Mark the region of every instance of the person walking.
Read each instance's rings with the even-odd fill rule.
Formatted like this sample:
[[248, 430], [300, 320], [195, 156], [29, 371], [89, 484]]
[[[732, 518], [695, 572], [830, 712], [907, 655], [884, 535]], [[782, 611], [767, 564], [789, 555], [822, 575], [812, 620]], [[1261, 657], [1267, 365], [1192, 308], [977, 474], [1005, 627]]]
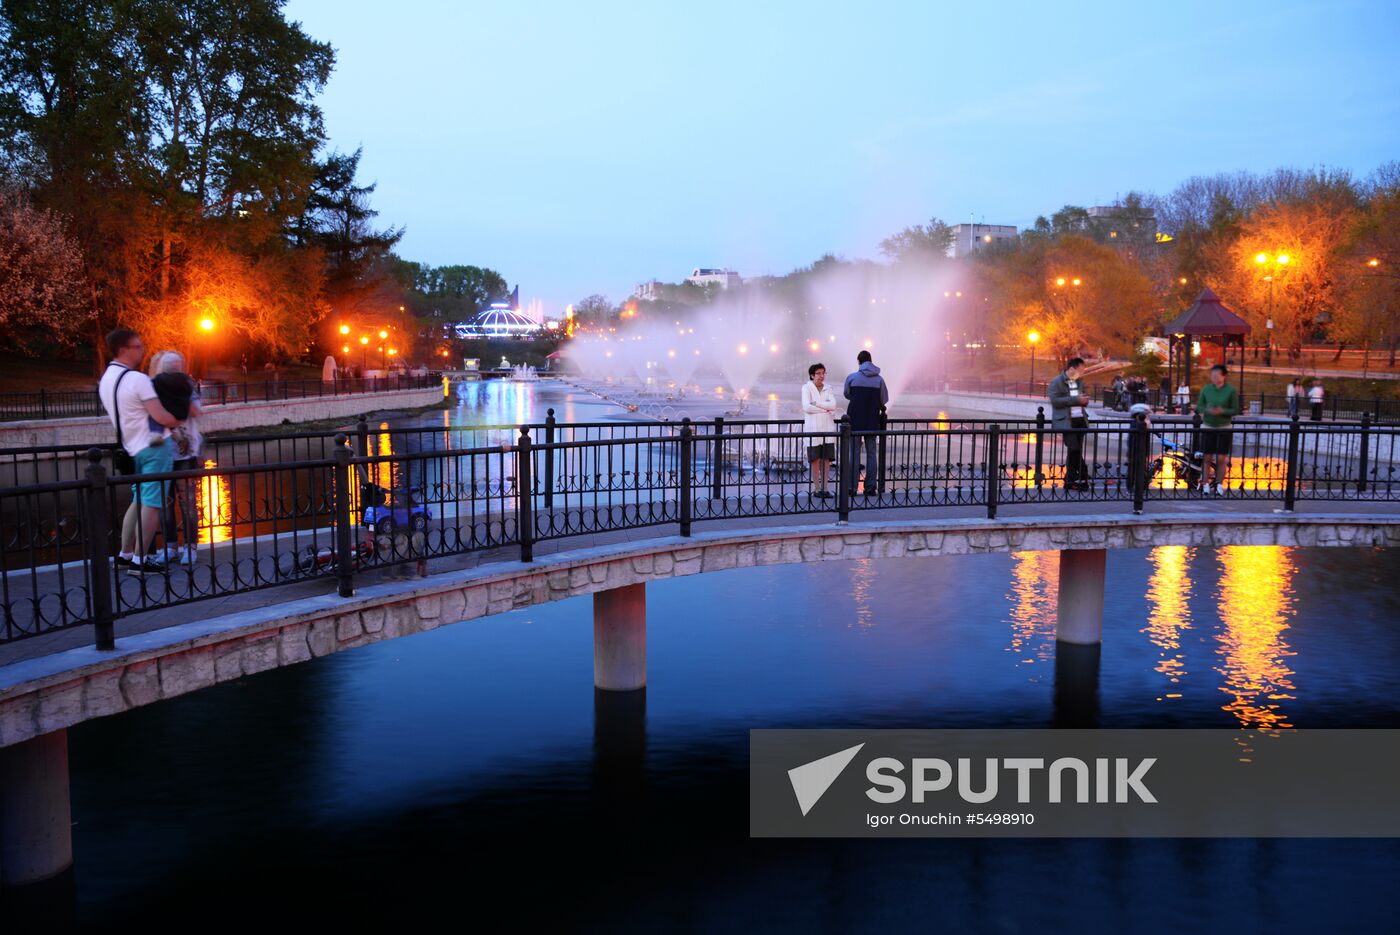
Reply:
[[1296, 378], [1288, 384], [1286, 391], [1287, 411], [1289, 420], [1297, 417], [1300, 398], [1303, 394], [1302, 381]]
[[863, 491], [866, 497], [879, 494], [883, 467], [879, 460], [879, 447], [880, 411], [889, 401], [888, 389], [879, 367], [873, 364], [872, 356], [868, 350], [861, 350], [857, 356], [858, 369], [844, 378], [843, 395], [849, 402], [847, 413], [853, 433], [865, 433], [853, 436], [848, 462], [853, 466], [850, 481], [854, 487], [859, 461], [858, 455], [863, 441], [865, 452], [865, 481]]
[[[201, 410], [197, 384], [184, 370], [184, 356], [177, 351], [162, 351], [154, 355], [148, 369], [161, 403], [181, 423], [170, 431], [170, 444], [174, 445], [172, 470], [177, 471], [195, 470], [200, 467], [199, 455], [204, 440], [197, 423]], [[198, 526], [197, 491], [199, 480], [188, 478], [171, 481], [168, 499], [162, 517], [162, 528], [167, 560], [190, 566], [197, 561]], [[183, 547], [177, 547], [181, 532], [183, 536]], [[175, 513], [178, 506], [180, 521], [177, 526]]]
[[[1200, 449], [1204, 457], [1202, 472], [1201, 492], [1223, 496], [1228, 475], [1233, 439], [1232, 419], [1241, 411], [1237, 389], [1226, 382], [1227, 368], [1222, 364], [1215, 364], [1210, 371], [1210, 381], [1202, 387], [1195, 408], [1202, 418]], [[1214, 481], [1211, 485], [1212, 469]]]
[[[152, 444], [153, 439], [163, 437], [150, 431], [148, 420], [153, 420], [162, 428], [175, 428], [179, 421], [161, 405], [151, 379], [138, 369], [145, 350], [139, 334], [127, 329], [117, 329], [106, 335], [106, 346], [111, 359], [98, 385], [99, 398], [116, 431], [120, 453], [131, 459], [124, 472], [137, 475], [163, 473], [172, 470], [173, 444]], [[164, 570], [165, 564], [149, 551], [158, 526], [165, 497], [161, 482], [138, 482], [132, 486], [133, 500], [123, 520], [117, 566], [128, 568], [135, 574], [158, 573]]]
[[1316, 422], [1322, 421], [1324, 391], [1321, 381], [1314, 379], [1308, 391], [1308, 399], [1310, 406], [1310, 420]]
[[[802, 387], [801, 396], [804, 419], [803, 430], [807, 433], [818, 433], [827, 437], [836, 432], [834, 417], [837, 405], [833, 390], [825, 383], [826, 367], [819, 362], [811, 365], [808, 371], [809, 379]], [[807, 450], [814, 490], [814, 496], [820, 499], [827, 499], [831, 497], [828, 487], [829, 467], [835, 456], [835, 443], [826, 437], [809, 437]]]
[[1084, 462], [1082, 450], [1088, 426], [1087, 407], [1089, 400], [1079, 379], [1084, 362], [1081, 357], [1073, 357], [1068, 361], [1064, 370], [1052, 380], [1047, 389], [1047, 397], [1051, 406], [1052, 428], [1061, 433], [1066, 450], [1064, 490], [1088, 491], [1090, 487], [1088, 470]]

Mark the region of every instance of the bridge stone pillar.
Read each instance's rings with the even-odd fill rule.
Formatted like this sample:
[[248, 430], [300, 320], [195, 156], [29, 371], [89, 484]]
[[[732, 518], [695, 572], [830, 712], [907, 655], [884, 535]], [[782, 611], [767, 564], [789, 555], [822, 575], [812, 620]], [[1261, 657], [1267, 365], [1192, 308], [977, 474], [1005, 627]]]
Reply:
[[66, 730], [58, 730], [0, 750], [0, 884], [6, 887], [21, 886], [47, 880], [60, 874], [72, 865], [71, 815]]
[[1103, 548], [1087, 550], [1064, 550], [1060, 551], [1058, 610], [1056, 630], [1056, 641], [1074, 644], [1099, 644], [1102, 640], [1106, 552]]
[[594, 593], [594, 642], [595, 688], [612, 691], [630, 691], [646, 687], [646, 603], [645, 584], [639, 583]]

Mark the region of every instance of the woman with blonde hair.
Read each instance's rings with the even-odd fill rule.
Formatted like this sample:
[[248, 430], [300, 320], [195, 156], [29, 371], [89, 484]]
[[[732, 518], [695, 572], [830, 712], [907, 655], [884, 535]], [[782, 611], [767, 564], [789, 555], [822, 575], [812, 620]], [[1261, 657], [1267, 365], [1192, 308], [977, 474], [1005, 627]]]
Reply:
[[[204, 441], [197, 422], [201, 411], [197, 384], [184, 370], [185, 363], [183, 355], [176, 351], [166, 350], [153, 355], [148, 369], [161, 403], [181, 422], [170, 431], [169, 443], [175, 445], [173, 471], [195, 470], [201, 466], [199, 455]], [[167, 560], [192, 565], [196, 561], [198, 536], [197, 489], [198, 479], [185, 479], [172, 482], [162, 518]], [[176, 547], [178, 530], [183, 530], [184, 548]], [[177, 528], [175, 517], [176, 504], [179, 508], [181, 522]]]

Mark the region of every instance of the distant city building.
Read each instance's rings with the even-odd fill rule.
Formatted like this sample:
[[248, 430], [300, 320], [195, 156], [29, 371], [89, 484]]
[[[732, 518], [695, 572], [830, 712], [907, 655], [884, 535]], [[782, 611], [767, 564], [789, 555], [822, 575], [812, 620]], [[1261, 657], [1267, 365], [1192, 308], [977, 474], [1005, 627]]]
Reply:
[[1154, 208], [1141, 206], [1110, 205], [1088, 207], [1087, 213], [1093, 226], [1101, 231], [1101, 236], [1110, 240], [1116, 240], [1121, 236], [1126, 239], [1139, 240], [1147, 233], [1156, 234], [1156, 221]]
[[949, 257], [963, 257], [1001, 240], [1015, 239], [1017, 235], [1017, 227], [1010, 225], [993, 225], [981, 223], [955, 224], [952, 229], [954, 236], [948, 252]]
[[661, 300], [661, 291], [664, 284], [658, 280], [652, 280], [638, 284], [634, 287], [633, 296], [639, 299], [648, 300]]
[[742, 281], [741, 277], [734, 271], [727, 269], [703, 268], [695, 268], [686, 280], [691, 283], [702, 286], [718, 284], [723, 290], [740, 285]]

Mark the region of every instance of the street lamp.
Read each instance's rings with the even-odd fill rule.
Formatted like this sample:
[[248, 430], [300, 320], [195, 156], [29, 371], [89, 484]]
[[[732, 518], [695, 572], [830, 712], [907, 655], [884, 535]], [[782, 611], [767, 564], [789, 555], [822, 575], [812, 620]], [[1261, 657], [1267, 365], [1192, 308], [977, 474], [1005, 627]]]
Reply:
[[1255, 255], [1255, 263], [1262, 266], [1272, 262], [1274, 266], [1273, 270], [1262, 278], [1268, 285], [1268, 303], [1266, 321], [1266, 341], [1264, 365], [1272, 368], [1272, 340], [1273, 320], [1272, 316], [1273, 294], [1273, 285], [1280, 268], [1288, 265], [1291, 259], [1288, 254], [1283, 253], [1271, 258], [1269, 254], [1262, 252]]
[[362, 349], [361, 379], [363, 376], [363, 372], [366, 368], [366, 362], [367, 346], [369, 342], [369, 337], [362, 335], [359, 339]]
[[349, 335], [351, 328], [347, 325], [343, 324], [339, 326], [339, 333], [343, 336]]
[[1030, 389], [1029, 391], [1032, 396], [1035, 392], [1034, 383], [1036, 346], [1040, 338], [1039, 332], [1033, 330], [1027, 333], [1027, 338], [1030, 343], [1031, 350]]

